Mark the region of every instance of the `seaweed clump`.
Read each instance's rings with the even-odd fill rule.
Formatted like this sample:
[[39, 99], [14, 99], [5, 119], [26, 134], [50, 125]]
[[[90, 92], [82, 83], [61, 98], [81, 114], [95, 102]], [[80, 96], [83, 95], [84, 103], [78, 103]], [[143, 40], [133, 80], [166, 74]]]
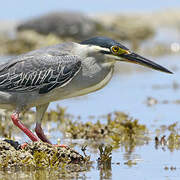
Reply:
[[160, 134], [165, 133], [167, 130], [169, 133], [169, 134], [166, 139], [166, 135], [164, 135], [161, 137], [156, 136], [155, 139], [155, 147], [158, 148], [159, 146], [163, 148], [165, 151], [165, 147], [167, 147], [172, 153], [175, 150], [180, 150], [180, 137], [178, 123], [176, 123], [178, 122], [174, 123], [168, 126], [164, 125], [165, 126], [161, 126], [161, 129], [156, 129], [156, 133], [157, 132]]
[[123, 145], [128, 148], [130, 144], [130, 146], [142, 145], [148, 141], [149, 139], [146, 135], [148, 131], [147, 130], [146, 126], [144, 125], [139, 124], [138, 120], [130, 118], [127, 114], [120, 112], [115, 112], [115, 113], [107, 115], [106, 122], [102, 123], [98, 120], [94, 123], [90, 122], [82, 123], [84, 122], [74, 121], [66, 121], [65, 132], [66, 136], [75, 139], [83, 139], [94, 140], [98, 140], [102, 139], [109, 142], [113, 145], [113, 148], [118, 148], [120, 144]]
[[98, 164], [99, 168], [100, 166], [104, 167], [102, 168], [106, 170], [108, 169], [111, 169], [111, 165], [112, 155], [111, 157], [112, 153], [112, 146], [110, 145], [105, 146], [105, 147], [101, 144], [98, 149], [99, 149], [100, 155], [100, 157], [98, 159]]
[[112, 174], [111, 169], [112, 151], [113, 149], [111, 145], [106, 145], [105, 147], [102, 143], [101, 146], [100, 144], [98, 148], [99, 150], [99, 157], [97, 161], [98, 163], [98, 170], [100, 171], [100, 175], [101, 179], [111, 179]]

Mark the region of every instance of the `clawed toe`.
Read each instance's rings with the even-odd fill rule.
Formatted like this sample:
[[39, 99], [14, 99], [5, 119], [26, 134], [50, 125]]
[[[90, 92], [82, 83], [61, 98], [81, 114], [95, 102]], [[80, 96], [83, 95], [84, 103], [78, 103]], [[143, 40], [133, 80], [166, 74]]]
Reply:
[[21, 149], [24, 149], [28, 144], [29, 143], [25, 143], [21, 144]]
[[66, 145], [62, 144], [58, 145], [59, 144], [53, 144], [53, 146], [57, 147], [66, 148], [70, 148]]

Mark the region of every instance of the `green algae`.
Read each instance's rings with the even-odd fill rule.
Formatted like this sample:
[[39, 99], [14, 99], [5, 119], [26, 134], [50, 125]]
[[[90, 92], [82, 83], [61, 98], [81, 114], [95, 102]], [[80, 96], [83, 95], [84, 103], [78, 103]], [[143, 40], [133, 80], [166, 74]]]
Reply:
[[134, 160], [128, 160], [128, 161], [124, 163], [126, 165], [130, 167], [134, 166], [132, 165], [137, 165], [137, 162]]
[[[56, 110], [52, 110], [46, 113], [43, 123], [46, 124], [50, 122], [55, 122], [57, 126], [48, 130], [53, 131], [61, 131], [66, 138], [71, 139], [81, 139], [85, 140], [86, 147], [83, 142], [79, 145], [83, 146], [82, 148], [83, 156], [71, 149], [61, 148], [56, 148], [41, 142], [29, 144], [22, 150], [16, 150], [11, 146], [3, 141], [3, 147], [0, 143], [0, 164], [1, 170], [12, 170], [17, 168], [21, 170], [25, 168], [28, 171], [34, 171], [38, 169], [37, 176], [41, 175], [43, 169], [49, 169], [56, 174], [57, 178], [56, 170], [60, 173], [59, 177], [73, 177], [75, 172], [77, 177], [79, 177], [78, 172], [87, 172], [93, 166], [89, 156], [86, 155], [86, 148], [92, 148], [96, 153], [99, 149], [99, 157], [97, 160], [97, 167], [100, 173], [100, 177], [105, 178], [111, 178], [112, 174], [111, 170], [113, 150], [117, 149], [121, 147], [129, 154], [133, 152], [137, 146], [142, 146], [149, 142], [150, 139], [147, 127], [139, 122], [139, 121], [122, 112], [114, 112], [107, 115], [101, 121], [98, 117], [95, 122], [96, 117], [85, 122], [82, 122], [81, 117], [76, 118], [66, 112], [66, 109], [58, 106]], [[171, 151], [178, 150], [180, 149], [180, 140], [178, 123], [174, 123], [167, 126], [163, 125], [155, 131], [159, 133], [155, 141], [157, 143], [157, 147], [167, 148]], [[34, 123], [34, 112], [28, 112], [26, 116], [30, 119], [27, 125], [30, 126]], [[129, 159], [121, 164], [131, 167], [138, 163], [132, 159]]]
[[130, 118], [127, 114], [120, 112], [115, 112], [106, 116], [106, 122], [102, 123], [98, 120], [94, 123], [89, 121], [84, 123], [79, 121], [66, 121], [66, 125], [64, 131], [65, 135], [70, 138], [75, 139], [97, 140], [101, 140], [102, 138], [105, 142], [109, 142], [112, 144], [113, 148], [117, 148], [121, 145], [125, 146], [128, 151], [129, 146], [134, 147], [137, 145], [142, 145], [148, 141], [149, 139], [147, 135], [148, 131], [145, 125], [143, 125], [139, 124], [138, 120]]
[[[48, 131], [61, 131], [66, 138], [73, 139], [82, 139], [87, 140], [92, 143], [86, 144], [88, 145], [96, 147], [96, 140], [100, 140], [99, 143], [104, 142], [112, 145], [113, 149], [118, 148], [122, 145], [128, 151], [138, 145], [142, 145], [148, 142], [149, 139], [148, 134], [148, 130], [145, 125], [140, 124], [137, 119], [133, 119], [126, 114], [122, 112], [116, 112], [105, 115], [105, 119], [102, 119], [102, 123], [98, 118], [95, 123], [95, 119], [84, 122], [82, 122], [81, 117], [75, 118], [71, 115], [66, 112], [66, 108], [64, 108], [57, 106], [56, 110], [51, 110], [45, 114], [45, 118], [43, 120], [43, 125], [46, 125], [51, 122], [55, 122], [57, 127], [50, 127]], [[12, 130], [7, 127], [13, 127], [13, 124], [10, 119], [10, 112], [8, 112], [5, 117], [6, 121], [2, 121], [8, 123], [8, 125], [5, 123], [1, 123], [2, 127], [0, 129], [6, 128], [6, 131], [1, 131], [3, 137], [8, 137], [12, 138], [12, 135], [7, 136], [6, 133], [12, 134]], [[20, 118], [23, 119], [29, 119], [25, 121], [27, 127], [31, 127], [34, 123], [35, 113], [29, 110], [25, 115]], [[15, 126], [13, 130], [17, 130], [15, 131], [20, 132]]]
[[[168, 126], [164, 125], [162, 126], [158, 129], [156, 129], [156, 134], [158, 131], [158, 136], [155, 137], [155, 147], [158, 148], [159, 146], [164, 148], [167, 147], [172, 153], [175, 150], [180, 150], [180, 137], [179, 130], [180, 130], [179, 126], [177, 122], [176, 122], [172, 124], [171, 124]], [[166, 136], [166, 135], [161, 136], [161, 134], [166, 134], [166, 133], [170, 135]]]
[[100, 155], [100, 157], [98, 159], [98, 164], [101, 165], [101, 163], [104, 167], [104, 169], [106, 169], [110, 167], [111, 167], [111, 162], [112, 158], [111, 154], [112, 156], [112, 149], [113, 149], [111, 145], [106, 145], [104, 148], [104, 145], [100, 145], [98, 149], [99, 149]]
[[167, 141], [168, 143], [167, 144], [168, 148], [171, 152], [175, 150], [180, 150], [180, 135], [175, 133], [171, 133], [168, 138]]
[[100, 175], [101, 179], [111, 179], [112, 174], [111, 169], [112, 161], [111, 163], [112, 159], [112, 151], [113, 149], [111, 145], [106, 145], [101, 144], [98, 148], [99, 152], [99, 158], [97, 160], [97, 167], [100, 172]]

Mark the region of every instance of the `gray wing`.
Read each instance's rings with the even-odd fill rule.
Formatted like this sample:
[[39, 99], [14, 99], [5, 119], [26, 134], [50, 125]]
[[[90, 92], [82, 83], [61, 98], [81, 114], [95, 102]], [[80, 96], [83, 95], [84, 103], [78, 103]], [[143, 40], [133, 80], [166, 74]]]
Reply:
[[36, 91], [38, 90], [40, 94], [46, 93], [57, 87], [62, 87], [69, 83], [73, 78], [81, 69], [81, 61], [77, 56], [67, 55], [58, 56], [54, 56], [47, 54], [48, 55], [29, 56], [16, 60], [11, 61], [7, 63], [0, 67], [0, 91], [13, 92], [19, 92]]

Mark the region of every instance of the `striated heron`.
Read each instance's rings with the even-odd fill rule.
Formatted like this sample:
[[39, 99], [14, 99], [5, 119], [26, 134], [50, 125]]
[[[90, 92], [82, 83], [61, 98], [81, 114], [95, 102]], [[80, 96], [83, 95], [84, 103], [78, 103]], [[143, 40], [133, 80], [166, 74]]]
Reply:
[[[112, 76], [115, 62], [120, 61], [125, 61], [142, 65], [160, 71], [168, 73], [173, 73], [165, 68], [131, 51], [120, 43], [107, 37], [95, 37], [79, 43], [69, 42], [32, 51], [31, 52], [14, 57], [8, 63], [4, 63], [0, 68], [0, 108], [15, 110], [11, 117], [14, 124], [20, 128], [32, 141], [42, 140], [44, 142], [51, 143], [45, 135], [41, 127], [41, 123], [44, 115], [50, 102], [74, 97], [84, 95], [102, 88], [108, 83]], [[36, 137], [19, 119], [19, 113], [32, 107], [36, 107], [36, 128], [35, 126]]]

